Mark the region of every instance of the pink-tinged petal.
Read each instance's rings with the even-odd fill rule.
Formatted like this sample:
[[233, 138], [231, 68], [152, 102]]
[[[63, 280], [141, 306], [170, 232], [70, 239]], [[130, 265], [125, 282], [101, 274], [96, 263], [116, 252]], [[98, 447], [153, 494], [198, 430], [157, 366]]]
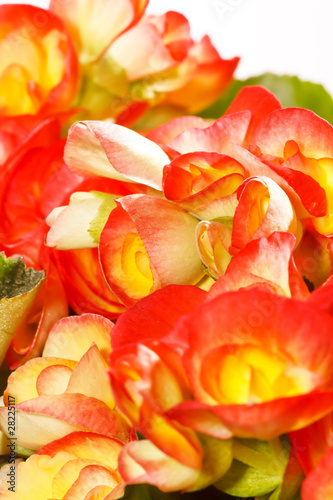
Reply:
[[128, 79], [131, 81], [139, 80], [147, 76], [156, 74], [172, 68], [187, 57], [189, 47], [191, 43], [188, 21], [184, 16], [176, 12], [168, 12], [161, 16], [148, 16], [139, 24], [122, 34], [110, 47], [107, 53], [106, 57], [110, 56], [119, 66], [125, 69]]
[[309, 293], [306, 285], [295, 267], [293, 259], [293, 255], [296, 239], [291, 233], [285, 233], [275, 232], [267, 238], [260, 238], [252, 241], [245, 246], [237, 255], [233, 257], [226, 271], [225, 275], [220, 277], [210, 290], [208, 297], [211, 298], [215, 297], [219, 294], [258, 284], [267, 284], [275, 293], [279, 293], [288, 297], [292, 296], [299, 299], [304, 299], [308, 297]]
[[189, 129], [195, 128], [200, 129], [204, 129], [210, 126], [211, 123], [197, 116], [184, 116], [175, 118], [164, 124], [156, 128], [147, 135], [147, 138], [157, 143], [162, 144], [166, 144], [170, 142], [183, 132]]
[[192, 46], [189, 51], [189, 57], [195, 61], [196, 65], [192, 78], [184, 85], [167, 96], [167, 102], [176, 106], [184, 109], [191, 113], [196, 113], [201, 110], [206, 108], [220, 96], [230, 83], [234, 72], [237, 66], [239, 61], [238, 57], [228, 60], [222, 59], [217, 51], [211, 42], [210, 38], [206, 35], [197, 43]]
[[286, 108], [274, 112], [265, 117], [258, 126], [254, 136], [254, 143], [261, 149], [262, 153], [284, 158], [284, 149], [287, 142], [292, 140], [296, 142], [302, 154], [309, 157], [314, 158], [333, 157], [333, 127], [325, 120], [321, 118], [311, 111], [305, 109], [293, 108]]
[[16, 406], [17, 410], [35, 415], [40, 414], [52, 417], [61, 421], [73, 425], [111, 437], [127, 438], [129, 433], [129, 429], [123, 418], [119, 414], [112, 410], [103, 402], [91, 397], [87, 397], [81, 394], [65, 394], [58, 396], [43, 396], [21, 403]]
[[63, 375], [70, 373], [65, 369], [68, 368], [72, 373], [72, 369], [76, 366], [76, 362], [55, 357], [44, 358], [36, 358], [28, 361], [22, 366], [13, 371], [9, 377], [7, 388], [4, 393], [4, 400], [6, 404], [8, 395], [15, 396], [16, 404], [39, 396], [37, 385], [36, 386], [39, 376], [47, 369], [56, 366], [56, 372], [48, 372], [48, 376], [45, 374], [48, 379], [49, 376], [50, 388], [52, 392], [52, 382], [56, 382], [59, 374], [61, 380]]
[[[130, 215], [135, 224], [142, 239], [151, 261], [158, 274], [160, 282], [162, 287], [171, 284], [195, 284], [203, 275], [200, 260], [196, 253], [195, 240], [195, 231], [197, 223], [197, 219], [167, 200], [143, 195], [135, 195], [122, 198], [119, 202]], [[182, 259], [186, 254], [186, 262]]]
[[[19, 410], [19, 406], [17, 404], [16, 411], [16, 431], [15, 436], [17, 439], [17, 444], [28, 449], [36, 450], [57, 439], [67, 435], [75, 431], [81, 431], [83, 430], [82, 426], [68, 423], [60, 420], [51, 416], [39, 414], [29, 413]], [[0, 407], [0, 424], [3, 429], [8, 428], [8, 411], [7, 407]]]
[[109, 471], [108, 469], [100, 465], [90, 465], [82, 469], [77, 479], [69, 489], [63, 498], [63, 500], [76, 500], [79, 498], [85, 499], [91, 489], [99, 486], [100, 485], [104, 485], [112, 488], [118, 485], [121, 480], [118, 473]]
[[252, 177], [243, 182], [238, 191], [238, 195], [239, 203], [236, 209], [233, 221], [232, 244], [232, 250], [235, 254], [250, 241], [263, 236], [267, 237], [275, 231], [287, 231], [297, 234], [297, 220], [292, 206], [287, 195], [275, 182], [268, 178], [264, 177]]
[[187, 130], [168, 143], [169, 147], [182, 154], [198, 151], [215, 152], [232, 156], [232, 142], [243, 144], [251, 118], [251, 114], [248, 110], [230, 115], [224, 116], [218, 120], [211, 126], [202, 130], [196, 128]]
[[273, 94], [265, 88], [260, 86], [249, 86], [243, 88], [238, 94], [227, 110], [225, 114], [232, 114], [237, 112], [249, 110], [252, 115], [245, 142], [247, 144], [253, 142], [254, 134], [257, 127], [263, 118], [270, 113], [281, 108], [281, 104]]
[[105, 276], [112, 290], [127, 305], [132, 305], [134, 301], [147, 295], [158, 288], [172, 284], [181, 284], [188, 285], [197, 283], [203, 276], [201, 261], [197, 253], [195, 242], [195, 230], [198, 220], [169, 201], [145, 195], [130, 195], [119, 200], [119, 206], [111, 214], [100, 238], [100, 257]]
[[204, 264], [216, 278], [224, 274], [231, 259], [231, 256], [228, 251], [229, 247], [231, 246], [232, 230], [227, 226], [222, 223], [203, 221], [198, 224], [196, 233], [198, 252]]
[[[95, 471], [95, 466], [97, 466], [96, 475], [100, 472], [109, 474], [113, 473], [97, 461], [89, 459], [77, 459], [74, 454], [68, 461], [54, 476], [52, 480], [52, 497], [57, 498], [66, 498], [66, 493], [71, 491], [71, 487], [75, 484], [83, 470], [91, 469], [93, 474]], [[103, 484], [103, 480], [101, 482], [97, 484]]]
[[321, 460], [317, 468], [307, 476], [303, 483], [301, 491], [302, 497], [303, 500], [330, 500], [333, 496], [333, 481], [332, 477], [333, 465], [333, 448], [331, 448], [325, 456]]
[[149, 0], [72, 0], [69, 2], [64, 2], [60, 0], [51, 0], [50, 9], [58, 15], [65, 23], [74, 41], [82, 63], [87, 63], [97, 59], [113, 40], [141, 16]]
[[186, 286], [170, 285], [143, 299], [120, 316], [112, 333], [111, 338], [112, 348], [114, 349], [133, 342], [141, 341], [145, 339], [158, 339], [164, 337], [172, 328], [175, 322], [181, 317], [194, 311], [206, 298], [206, 292], [194, 286]]
[[162, 175], [164, 165], [169, 164], [169, 158], [158, 145], [135, 132], [119, 125], [95, 121], [87, 121], [74, 124], [69, 132], [65, 150], [65, 161], [70, 168], [81, 175], [109, 177], [113, 179], [144, 184], [158, 190], [162, 190]]
[[119, 459], [119, 470], [124, 480], [128, 484], [144, 483], [153, 484], [163, 491], [174, 491], [190, 487], [196, 480], [199, 476], [200, 471], [186, 466], [165, 454], [157, 448], [149, 441], [143, 441], [133, 442], [126, 445], [120, 454]]
[[179, 205], [191, 211], [209, 202], [229, 195], [235, 192], [244, 179], [245, 172], [241, 164], [232, 158], [216, 153], [209, 153], [198, 152], [181, 155], [177, 157], [168, 165], [164, 167], [163, 176], [163, 188], [165, 196], [170, 200], [177, 201]]
[[67, 436], [52, 442], [37, 451], [37, 455], [47, 455], [51, 457], [55, 456], [60, 452], [70, 453], [80, 459], [87, 459], [94, 460], [103, 464], [112, 470], [117, 470], [118, 456], [123, 447], [123, 443], [117, 439], [109, 437], [105, 435], [88, 432], [73, 432]]
[[63, 394], [66, 390], [71, 376], [73, 372], [72, 369], [63, 365], [53, 365], [44, 369], [39, 375], [36, 382], [36, 388], [39, 396], [56, 395]]
[[84, 314], [84, 315], [65, 318], [55, 324], [50, 333], [43, 352], [44, 357], [58, 356], [59, 357], [65, 356], [70, 359], [78, 362], [89, 349], [94, 341], [103, 357], [107, 363], [111, 350], [110, 339], [111, 331], [114, 326], [112, 322], [102, 316], [91, 314]]
[[95, 343], [93, 344], [90, 349], [86, 352], [73, 370], [68, 385], [65, 389], [67, 393], [79, 393], [89, 397], [93, 397], [102, 401], [110, 407], [114, 407], [115, 406], [107, 373], [108, 366], [105, 361]]

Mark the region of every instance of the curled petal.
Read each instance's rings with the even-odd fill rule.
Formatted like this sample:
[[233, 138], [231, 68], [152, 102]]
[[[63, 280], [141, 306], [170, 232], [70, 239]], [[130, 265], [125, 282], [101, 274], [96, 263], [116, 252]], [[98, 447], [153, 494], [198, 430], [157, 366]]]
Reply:
[[195, 209], [209, 202], [229, 195], [237, 190], [244, 178], [245, 173], [243, 167], [233, 158], [215, 153], [207, 153], [197, 152], [182, 155], [173, 160], [170, 164], [164, 167], [163, 178], [163, 189], [166, 197], [170, 200], [176, 201], [183, 207], [189, 210]]
[[279, 293], [288, 297], [292, 296], [296, 298], [303, 299], [307, 298], [309, 294], [307, 287], [294, 264], [293, 255], [296, 239], [291, 233], [284, 233], [274, 232], [267, 238], [260, 238], [252, 241], [245, 246], [237, 255], [233, 257], [224, 275], [219, 278], [217, 282], [213, 285], [209, 293], [209, 297], [212, 298], [222, 293], [259, 284], [266, 286], [272, 289], [275, 293]]
[[[73, 361], [54, 357], [48, 358], [36, 358], [26, 362], [24, 365], [18, 368], [12, 373], [8, 379], [8, 385], [4, 395], [4, 400], [7, 404], [7, 399], [8, 395], [15, 395], [16, 404], [39, 396], [38, 385], [41, 390], [47, 380], [49, 384], [49, 394], [57, 393], [56, 389], [59, 385], [63, 386], [62, 380], [67, 380], [64, 390], [66, 389], [72, 371], [77, 362]], [[52, 372], [48, 368], [54, 369]]]
[[155, 485], [163, 491], [174, 491], [190, 487], [196, 480], [199, 476], [200, 470], [188, 467], [182, 464], [176, 460], [166, 455], [149, 441], [141, 441], [129, 443], [122, 451], [119, 457], [119, 470], [125, 482], [129, 484], [142, 483], [146, 483]]
[[218, 98], [231, 82], [232, 76], [238, 64], [239, 60], [237, 57], [229, 60], [222, 59], [212, 44], [208, 36], [204, 36], [201, 41], [195, 44], [189, 51], [189, 56], [195, 60], [196, 66], [193, 76], [188, 83], [178, 90], [170, 93], [167, 98], [167, 101], [181, 108], [185, 108], [189, 113], [196, 113], [205, 108]]
[[311, 111], [305, 109], [293, 108], [287, 108], [275, 111], [263, 119], [256, 131], [254, 138], [255, 145], [258, 145], [263, 153], [282, 158], [284, 157], [284, 151], [286, 143], [291, 140], [296, 142], [302, 154], [311, 158], [320, 158], [333, 157], [333, 127], [325, 120], [321, 118]]
[[135, 301], [147, 295], [153, 291], [169, 284], [196, 284], [204, 275], [195, 244], [195, 229], [198, 221], [186, 212], [169, 201], [144, 195], [133, 195], [119, 199], [119, 205], [111, 214], [101, 236], [99, 248], [102, 266], [107, 280], [113, 290], [126, 305], [130, 305]]
[[97, 175], [125, 181], [143, 183], [158, 190], [162, 190], [162, 177], [163, 167], [169, 162], [169, 158], [158, 145], [131, 130], [119, 125], [102, 122], [87, 121], [74, 124], [70, 130], [65, 149], [65, 161], [72, 170], [84, 175]]
[[52, 417], [61, 423], [65, 423], [112, 437], [118, 437], [127, 440], [129, 433], [129, 429], [123, 418], [119, 414], [112, 410], [103, 402], [91, 397], [87, 397], [81, 394], [66, 394], [51, 396], [43, 396], [18, 404], [16, 408], [31, 417], [31, 421], [38, 421], [40, 415]]
[[239, 203], [236, 209], [233, 221], [232, 246], [235, 253], [245, 246], [250, 240], [264, 236], [267, 237], [275, 231], [287, 231], [297, 234], [297, 222], [294, 210], [285, 192], [274, 182], [270, 179], [265, 177], [254, 177], [246, 180], [241, 186], [238, 191]]
[[153, 75], [172, 68], [184, 59], [187, 55], [191, 42], [189, 30], [189, 24], [186, 18], [178, 12], [168, 12], [161, 16], [148, 16], [139, 24], [122, 34], [112, 45], [107, 54], [111, 56], [120, 66], [124, 68], [130, 81], [138, 80], [148, 75]]
[[246, 136], [251, 117], [251, 113], [247, 111], [224, 116], [216, 121], [214, 124], [207, 128], [203, 129], [196, 128], [187, 130], [168, 143], [168, 146], [181, 154], [199, 151], [210, 152], [215, 152], [227, 155], [232, 155], [233, 148], [231, 143], [243, 144]]
[[231, 259], [231, 256], [228, 251], [231, 244], [231, 240], [232, 232], [230, 228], [223, 223], [202, 221], [198, 224], [196, 233], [198, 250], [201, 258], [203, 262], [214, 276], [217, 277], [224, 274]]

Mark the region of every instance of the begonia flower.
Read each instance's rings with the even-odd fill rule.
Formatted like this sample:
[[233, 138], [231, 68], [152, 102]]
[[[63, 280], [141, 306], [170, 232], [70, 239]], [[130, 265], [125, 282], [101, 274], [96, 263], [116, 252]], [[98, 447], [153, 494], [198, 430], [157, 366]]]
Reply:
[[[141, 433], [148, 439], [147, 444], [129, 444], [123, 451], [120, 458], [120, 469], [126, 480], [133, 483], [144, 480], [166, 489], [166, 479], [162, 479], [169, 467], [176, 468], [179, 461], [179, 483], [183, 477], [187, 489], [195, 484], [194, 470], [200, 471], [205, 455], [201, 435], [210, 436], [223, 444], [233, 436], [243, 438], [272, 439], [282, 434], [303, 428], [333, 411], [331, 355], [333, 347], [331, 335], [332, 319], [329, 315], [300, 301], [279, 296], [260, 287], [223, 294], [211, 299], [202, 291], [193, 287], [177, 287], [173, 286], [154, 293], [124, 313], [112, 333], [113, 351], [111, 357], [110, 371], [113, 390], [117, 404]], [[155, 304], [168, 303], [167, 312], [175, 304], [176, 314], [168, 313], [167, 321], [162, 306], [154, 312]], [[320, 337], [316, 334], [320, 324]]]
[[[51, 498], [78, 498], [108, 500], [119, 498], [123, 495], [124, 485], [118, 471], [118, 456], [123, 446], [121, 441], [96, 433], [76, 431], [63, 438], [56, 440], [40, 449], [26, 460], [15, 465], [15, 477], [17, 482], [12, 490], [6, 480], [2, 481], [0, 488], [0, 499], [32, 500], [47, 500]], [[10, 475], [10, 464], [6, 464], [1, 473]]]
[[29, 115], [47, 115], [59, 113], [69, 109], [76, 94], [78, 85], [78, 67], [76, 54], [70, 37], [61, 20], [51, 12], [29, 5], [1, 5], [0, 12], [1, 37], [0, 50], [2, 64], [0, 79], [0, 114], [6, 116]]
[[[64, 318], [55, 324], [50, 333], [46, 342], [42, 357], [32, 359], [11, 374], [4, 395], [4, 403], [8, 405], [8, 396], [14, 397], [17, 426], [16, 441], [19, 446], [35, 450], [74, 431], [84, 430], [96, 432], [111, 437], [118, 437], [125, 441], [129, 438], [129, 425], [116, 410], [107, 374], [107, 363], [110, 352], [110, 334], [113, 324], [105, 318], [95, 315], [83, 315], [75, 317]], [[6, 421], [7, 407], [0, 407], [0, 422], [3, 432], [7, 433]]]

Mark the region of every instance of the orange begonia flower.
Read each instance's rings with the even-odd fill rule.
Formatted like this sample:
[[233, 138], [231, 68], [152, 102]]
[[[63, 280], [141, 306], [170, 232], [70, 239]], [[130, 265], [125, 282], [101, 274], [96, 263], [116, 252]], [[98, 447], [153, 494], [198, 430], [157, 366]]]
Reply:
[[12, 115], [49, 115], [69, 110], [77, 91], [78, 85], [78, 67], [76, 54], [70, 37], [61, 20], [50, 11], [27, 5], [0, 5], [0, 23], [1, 29], [0, 52], [1, 65], [0, 76], [0, 114], [5, 116]]

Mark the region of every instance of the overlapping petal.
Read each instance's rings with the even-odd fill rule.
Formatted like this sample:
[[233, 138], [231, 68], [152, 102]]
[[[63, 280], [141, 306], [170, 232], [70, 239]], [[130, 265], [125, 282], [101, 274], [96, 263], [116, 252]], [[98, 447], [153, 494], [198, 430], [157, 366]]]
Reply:
[[[111, 498], [107, 496], [115, 489], [119, 489], [124, 487], [118, 472], [117, 462], [118, 456], [124, 444], [118, 440], [94, 433], [75, 432], [63, 439], [59, 439], [39, 450], [26, 461], [19, 464], [16, 473], [18, 477], [17, 486], [10, 492], [7, 483], [3, 481], [0, 491], [0, 496], [5, 499], [10, 498], [24, 500], [34, 498], [38, 500], [46, 500], [50, 498], [63, 498], [67, 500], [77, 498], [96, 498], [95, 493], [99, 494], [98, 499]], [[10, 472], [10, 464], [4, 468]]]
[[0, 12], [0, 22], [2, 26], [2, 33], [0, 46], [1, 58], [0, 95], [0, 106], [2, 115], [50, 114], [68, 110], [71, 105], [77, 91], [78, 79], [78, 71], [76, 55], [70, 38], [61, 20], [51, 12], [28, 5], [2, 5]]
[[[143, 195], [132, 195], [120, 199], [118, 207], [112, 212], [101, 235], [99, 250], [103, 269], [107, 280], [112, 289], [125, 305], [129, 305], [155, 290], [172, 283], [188, 285], [198, 283], [204, 274], [195, 244], [195, 231], [197, 220], [182, 209], [165, 200]], [[182, 256], [186, 254], [186, 261]]]

